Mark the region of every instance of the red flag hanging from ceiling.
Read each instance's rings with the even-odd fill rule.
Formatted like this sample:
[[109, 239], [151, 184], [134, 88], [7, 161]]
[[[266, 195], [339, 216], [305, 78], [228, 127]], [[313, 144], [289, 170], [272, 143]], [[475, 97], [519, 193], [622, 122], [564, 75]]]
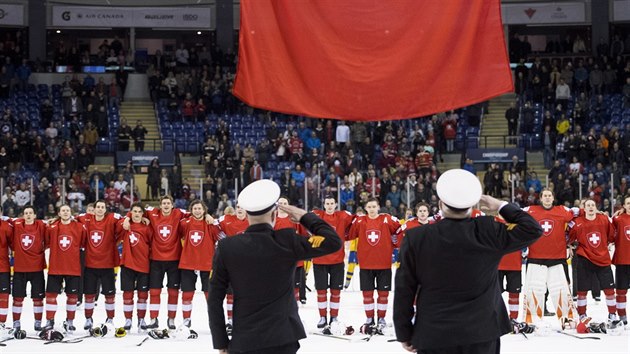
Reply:
[[387, 120], [423, 116], [473, 104], [512, 90], [512, 78], [506, 51], [500, 12], [500, 0], [451, 0], [447, 1], [395, 0], [242, 0], [238, 66], [234, 95], [253, 106], [274, 111], [315, 117], [354, 120]]

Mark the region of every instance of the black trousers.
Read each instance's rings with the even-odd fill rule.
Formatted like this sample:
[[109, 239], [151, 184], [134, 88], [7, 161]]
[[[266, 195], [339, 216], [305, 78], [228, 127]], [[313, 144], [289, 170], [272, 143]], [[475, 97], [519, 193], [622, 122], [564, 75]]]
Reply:
[[466, 345], [436, 349], [420, 350], [419, 349], [418, 353], [427, 354], [500, 354], [500, 340], [499, 338], [495, 340], [467, 345]]
[[299, 342], [291, 343], [279, 346], [266, 348], [250, 351], [235, 351], [229, 350], [229, 354], [293, 354], [297, 353], [297, 352], [300, 347]]

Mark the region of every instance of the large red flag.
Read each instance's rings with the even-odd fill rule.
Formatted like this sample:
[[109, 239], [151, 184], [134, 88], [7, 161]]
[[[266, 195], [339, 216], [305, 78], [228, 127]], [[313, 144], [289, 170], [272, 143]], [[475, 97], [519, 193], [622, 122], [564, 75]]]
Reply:
[[421, 0], [242, 0], [239, 47], [239, 61], [234, 94], [250, 105], [275, 111], [316, 117], [355, 120], [385, 120], [424, 116], [476, 103], [512, 90], [512, 82], [500, 14], [500, 0], [453, 0], [445, 1]]

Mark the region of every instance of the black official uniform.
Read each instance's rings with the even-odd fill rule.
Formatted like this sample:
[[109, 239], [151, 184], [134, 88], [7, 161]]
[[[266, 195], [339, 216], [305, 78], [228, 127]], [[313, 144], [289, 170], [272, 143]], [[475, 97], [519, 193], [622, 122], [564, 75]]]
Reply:
[[[396, 276], [394, 303], [394, 322], [397, 338], [401, 342], [409, 342], [421, 353], [498, 353], [500, 349], [499, 337], [511, 331], [511, 326], [499, 287], [497, 267], [503, 255], [520, 249], [534, 242], [542, 233], [540, 226], [532, 217], [514, 205], [506, 204], [499, 211], [508, 224], [502, 224], [487, 216], [470, 219], [444, 219], [434, 224], [413, 229], [407, 232], [402, 245], [400, 254], [401, 264]], [[414, 298], [417, 302], [417, 311], [414, 316], [413, 307]], [[415, 315], [415, 325], [411, 321]]]
[[[307, 337], [299, 316], [294, 294], [294, 274], [297, 261], [321, 256], [337, 251], [342, 244], [334, 229], [321, 219], [312, 213], [307, 213], [300, 221], [314, 236], [310, 239], [298, 235], [291, 229], [274, 230], [270, 224], [252, 224], [243, 234], [221, 240], [215, 253], [208, 300], [210, 327], [215, 350], [228, 348], [230, 353], [235, 353], [261, 350], [260, 353], [274, 353], [295, 352], [299, 347], [298, 340]], [[223, 303], [228, 285], [232, 287], [234, 296], [232, 341], [229, 340], [226, 332]], [[319, 238], [320, 244], [313, 242], [312, 238]]]

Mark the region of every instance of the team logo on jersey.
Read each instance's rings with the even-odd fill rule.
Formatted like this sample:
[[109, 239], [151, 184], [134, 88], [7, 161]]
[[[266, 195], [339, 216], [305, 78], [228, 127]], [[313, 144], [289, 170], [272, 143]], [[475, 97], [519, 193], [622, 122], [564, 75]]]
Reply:
[[587, 237], [588, 242], [592, 247], [597, 248], [601, 243], [601, 233], [596, 231], [593, 232], [589, 233], [588, 232]]
[[137, 245], [139, 241], [139, 237], [134, 233], [132, 231], [129, 235], [129, 241], [131, 246], [133, 247]]
[[554, 225], [554, 220], [546, 219], [544, 219], [539, 221], [539, 223], [543, 231], [543, 236], [548, 236], [552, 233]]
[[91, 244], [95, 247], [97, 247], [101, 245], [103, 241], [104, 237], [104, 235], [103, 231], [96, 230], [89, 233], [89, 240]]
[[171, 237], [172, 231], [172, 226], [167, 224], [162, 224], [158, 226], [158, 233], [161, 239], [165, 241], [169, 239]]
[[630, 225], [624, 227], [624, 232], [626, 240], [630, 241]]
[[366, 235], [367, 240], [368, 242], [371, 246], [375, 246], [379, 243], [381, 236], [381, 231], [379, 230], [367, 230]]
[[188, 236], [190, 243], [194, 246], [198, 246], [202, 241], [204, 236], [204, 232], [198, 231], [199, 230], [188, 231]]
[[62, 251], [66, 251], [71, 247], [72, 243], [72, 237], [67, 235], [61, 235], [58, 241], [59, 247]]
[[24, 234], [26, 235], [22, 235], [21, 241], [21, 245], [24, 250], [27, 250], [31, 248], [35, 241], [35, 237], [32, 235]]

